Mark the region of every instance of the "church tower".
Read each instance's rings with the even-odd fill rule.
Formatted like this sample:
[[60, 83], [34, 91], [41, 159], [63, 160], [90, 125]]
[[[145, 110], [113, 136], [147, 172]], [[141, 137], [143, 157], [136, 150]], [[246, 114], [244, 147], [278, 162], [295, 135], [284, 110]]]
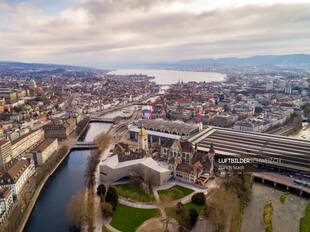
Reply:
[[143, 126], [142, 124], [142, 127], [138, 134], [138, 145], [139, 149], [141, 149], [145, 151], [148, 151], [148, 135], [146, 131]]

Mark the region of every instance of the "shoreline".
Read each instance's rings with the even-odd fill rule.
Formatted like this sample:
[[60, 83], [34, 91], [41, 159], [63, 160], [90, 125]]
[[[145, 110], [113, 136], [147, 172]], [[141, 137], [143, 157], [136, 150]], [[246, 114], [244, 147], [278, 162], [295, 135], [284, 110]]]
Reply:
[[[49, 179], [55, 172], [58, 168], [63, 162], [71, 153], [75, 148], [74, 148], [71, 146], [70, 146], [67, 151], [66, 153], [57, 164], [49, 173], [49, 174], [45, 176], [44, 180], [42, 181], [40, 185], [35, 191], [35, 193], [34, 193], [30, 203], [26, 210], [25, 214], [24, 214], [23, 218], [20, 223], [21, 223], [17, 230], [17, 232], [23, 232], [24, 229], [29, 219], [37, 201], [40, 195], [40, 194], [46, 183]], [[76, 136], [77, 142], [82, 135], [88, 131], [90, 122], [88, 122], [80, 133], [80, 134]]]
[[[175, 73], [174, 77], [175, 76], [183, 77], [180, 74], [183, 72], [190, 76], [191, 75], [189, 74], [200, 75], [206, 74], [206, 77], [201, 77], [200, 77], [195, 80], [195, 78], [191, 79], [190, 77], [186, 81], [187, 77], [182, 80], [182, 78], [178, 78], [185, 83], [187, 83], [192, 81], [199, 82], [204, 82], [204, 81], [208, 83], [215, 82], [225, 82], [227, 79], [227, 73], [213, 72], [191, 71], [176, 70], [162, 69], [117, 69], [107, 73], [107, 74], [114, 75], [145, 75], [150, 77], [154, 77], [153, 81], [158, 85], [172, 85], [177, 83], [178, 79], [177, 78], [174, 82], [170, 83], [160, 83], [163, 81], [158, 79], [158, 76], [166, 76], [163, 74], [157, 73], [156, 75], [155, 72], [166, 72], [166, 74], [170, 73], [171, 77], [174, 71]], [[210, 74], [215, 74], [219, 75], [218, 77], [212, 76], [207, 77], [207, 74], [208, 75], [212, 75]], [[164, 79], [172, 79], [168, 77], [167, 77]], [[150, 73], [150, 72], [154, 72], [154, 73]], [[210, 79], [212, 80], [207, 80]]]

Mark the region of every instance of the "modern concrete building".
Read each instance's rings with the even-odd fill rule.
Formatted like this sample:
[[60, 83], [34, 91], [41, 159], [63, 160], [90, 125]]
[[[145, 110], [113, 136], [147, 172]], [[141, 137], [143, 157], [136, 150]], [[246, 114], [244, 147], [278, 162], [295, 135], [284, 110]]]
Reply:
[[144, 180], [148, 178], [152, 178], [155, 185], [160, 185], [164, 184], [173, 176], [173, 172], [166, 168], [159, 165], [156, 161], [151, 158], [144, 158], [132, 160], [121, 162], [119, 162], [118, 155], [113, 156], [108, 158], [100, 164], [99, 168], [101, 181], [108, 183], [112, 183], [117, 181], [125, 177], [130, 176], [130, 173], [134, 171], [138, 172]]
[[50, 138], [46, 139], [36, 147], [29, 153], [31, 153], [33, 154], [33, 158], [35, 162], [36, 165], [41, 165], [47, 161], [50, 156], [56, 152], [58, 147], [58, 140], [54, 138]]

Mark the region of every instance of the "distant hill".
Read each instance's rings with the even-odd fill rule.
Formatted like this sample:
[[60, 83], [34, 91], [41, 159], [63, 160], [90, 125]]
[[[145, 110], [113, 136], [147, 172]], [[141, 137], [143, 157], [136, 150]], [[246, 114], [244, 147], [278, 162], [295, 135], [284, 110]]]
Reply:
[[0, 71], [12, 71], [23, 70], [27, 71], [32, 70], [32, 71], [45, 70], [54, 70], [65, 71], [63, 70], [70, 71], [85, 71], [96, 72], [94, 71], [101, 72], [106, 72], [105, 70], [101, 70], [93, 68], [78, 66], [65, 65], [51, 64], [31, 63], [16, 62], [6, 61], [0, 61]]
[[250, 66], [254, 66], [277, 65], [303, 65], [310, 66], [310, 55], [304, 54], [293, 54], [291, 55], [268, 55], [254, 56], [246, 58], [238, 58], [234, 57], [228, 58], [222, 58], [214, 59], [210, 58], [204, 59], [199, 59], [185, 60], [175, 63], [175, 65], [203, 65], [212, 64], [227, 65]]

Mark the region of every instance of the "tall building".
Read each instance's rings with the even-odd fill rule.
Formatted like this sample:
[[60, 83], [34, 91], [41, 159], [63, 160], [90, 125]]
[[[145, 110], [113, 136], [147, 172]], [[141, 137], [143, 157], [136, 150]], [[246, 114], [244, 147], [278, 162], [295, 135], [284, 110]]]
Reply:
[[4, 168], [6, 164], [10, 162], [12, 157], [12, 155], [11, 142], [8, 140], [1, 140], [0, 143], [0, 168]]
[[138, 147], [143, 150], [147, 151], [148, 149], [148, 135], [145, 129], [143, 128], [145, 127], [142, 127], [138, 134]]

